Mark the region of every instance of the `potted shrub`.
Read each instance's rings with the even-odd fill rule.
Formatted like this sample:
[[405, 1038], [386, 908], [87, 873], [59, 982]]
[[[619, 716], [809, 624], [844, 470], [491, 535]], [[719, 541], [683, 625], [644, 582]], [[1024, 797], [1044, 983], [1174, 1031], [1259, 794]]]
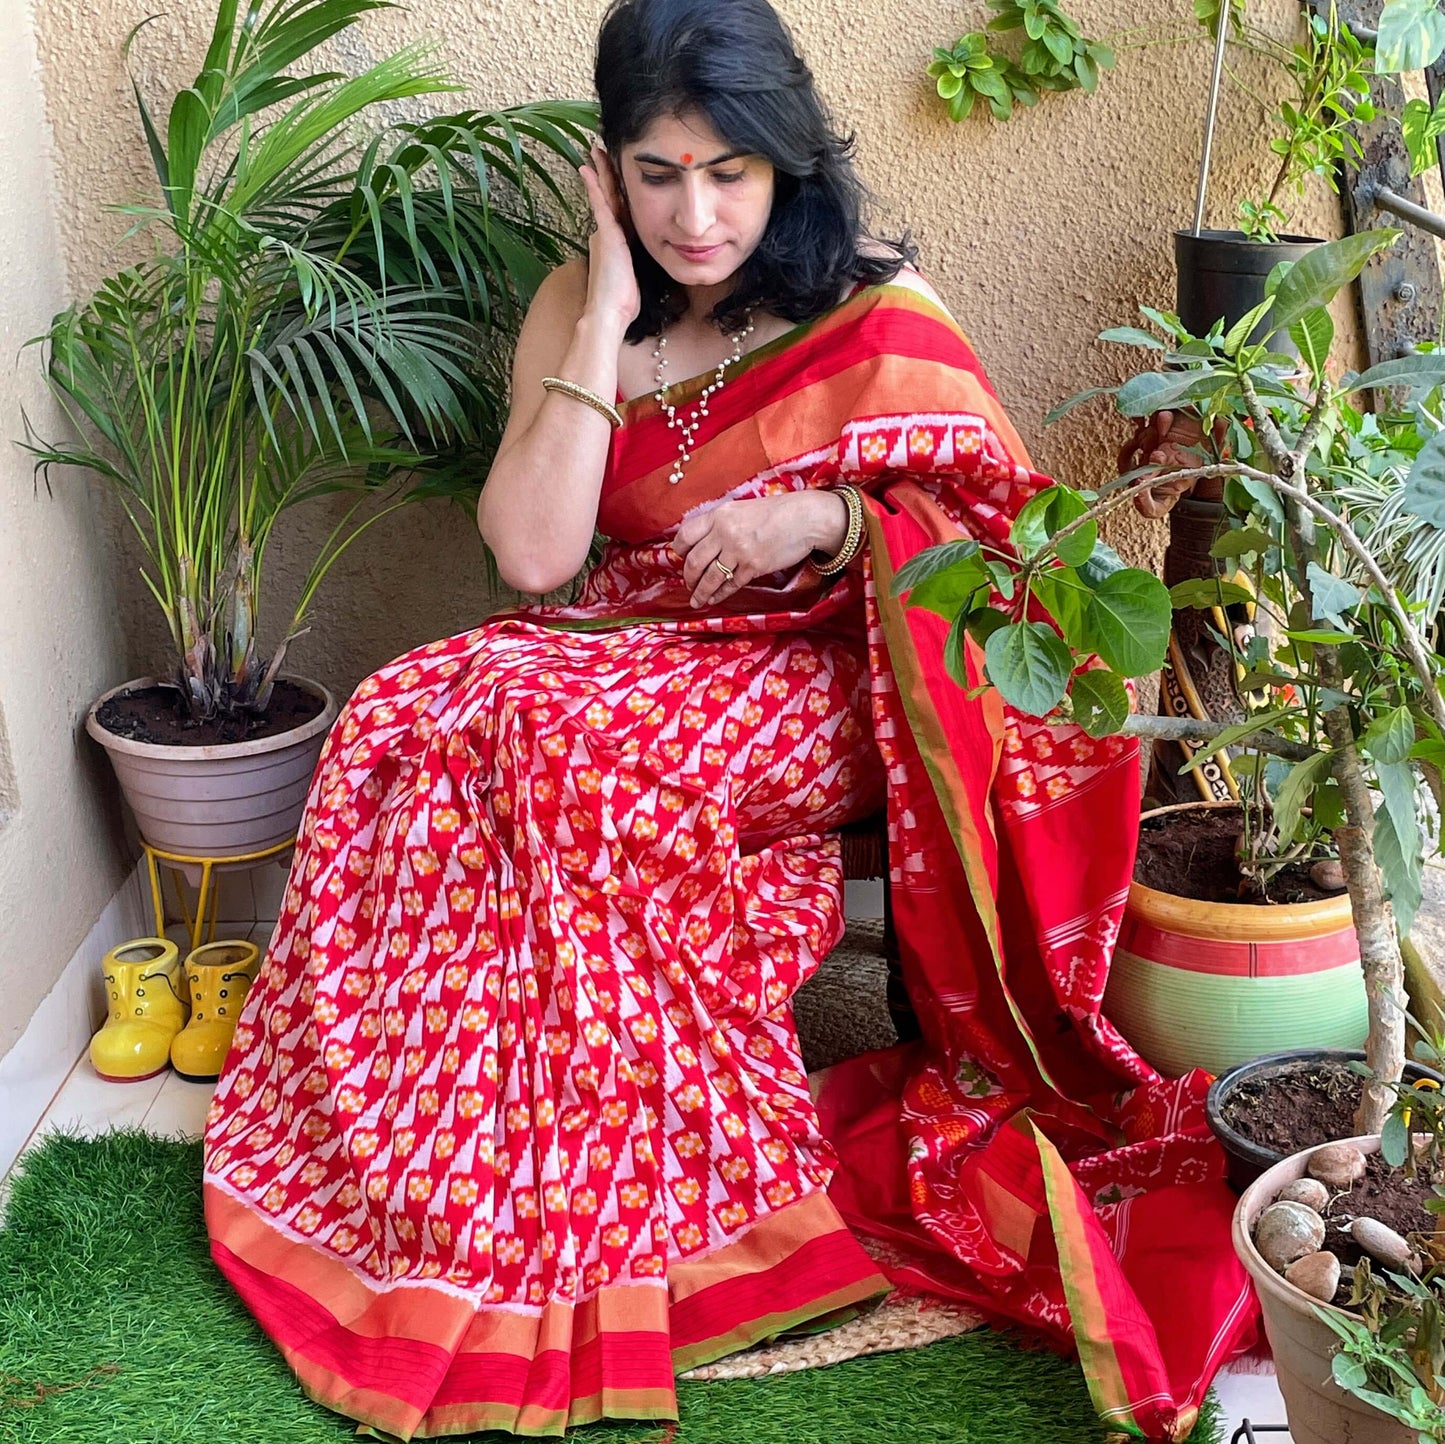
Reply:
[[[364, 132], [375, 107], [460, 89], [437, 69], [430, 46], [411, 45], [355, 76], [293, 70], [383, 0], [221, 0], [202, 70], [159, 121], [136, 86], [138, 113], [158, 179], [156, 201], [120, 207], [155, 243], [147, 258], [116, 273], [56, 319], [44, 337], [47, 379], [75, 434], [52, 442], [26, 433], [39, 470], [75, 465], [112, 483], [142, 546], [142, 576], [165, 617], [174, 648], [169, 664], [98, 699], [86, 726], [109, 751], [147, 842], [168, 850], [219, 857], [257, 850], [293, 836], [316, 757], [337, 707], [325, 688], [283, 672], [286, 655], [330, 566], [361, 533], [408, 499], [467, 488], [457, 456], [494, 445], [500, 427], [504, 352], [533, 289], [573, 244], [536, 206], [539, 194], [561, 195], [534, 147], [579, 164], [592, 107], [569, 101], [455, 114]], [[277, 523], [290, 508], [336, 492], [351, 499], [315, 556], [293, 613], [262, 647], [263, 563]]]
[[[1246, 743], [1244, 827], [1235, 850], [1241, 878], [1268, 892], [1283, 863], [1325, 849], [1337, 855], [1358, 946], [1367, 1002], [1366, 1062], [1352, 1131], [1373, 1148], [1403, 1078], [1406, 1015], [1399, 939], [1418, 905], [1427, 831], [1438, 820], [1445, 744], [1442, 662], [1431, 646], [1435, 617], [1412, 557], [1411, 541], [1445, 532], [1445, 432], [1438, 421], [1445, 355], [1427, 351], [1333, 379], [1326, 366], [1334, 331], [1326, 305], [1397, 232], [1375, 231], [1324, 244], [1275, 274], [1267, 297], [1228, 331], [1164, 356], [1176, 369], [1146, 372], [1115, 388], [1118, 408], [1132, 418], [1184, 403], [1198, 404], [1207, 422], [1238, 404], [1252, 422], [1234, 455], [1171, 474], [1223, 478], [1228, 520], [1214, 551], [1248, 574], [1264, 617], [1248, 642], [1222, 641], [1246, 667], [1250, 716], [1233, 727], [1130, 714], [1125, 682], [1159, 664], [1168, 636], [1171, 596], [1151, 574], [1124, 568], [1098, 539], [1098, 519], [1162, 478], [1158, 468], [1127, 474], [1097, 496], [1055, 485], [1034, 498], [1017, 517], [1007, 548], [965, 539], [925, 552], [897, 574], [894, 588], [951, 620], [950, 666], [963, 679], [965, 650], [981, 646], [986, 682], [1020, 713], [1073, 720], [1092, 735], [1187, 736], [1205, 750]], [[1265, 1205], [1308, 1166], [1293, 1156], [1247, 1190], [1236, 1216], [1236, 1245], [1247, 1268], [1259, 1266], [1250, 1231]], [[1409, 390], [1418, 402], [1406, 413], [1370, 418], [1349, 400], [1385, 387]], [[1295, 1437], [1319, 1441], [1374, 1438], [1337, 1414], [1322, 1425], [1302, 1415]], [[1378, 447], [1393, 458], [1361, 501], [1359, 451]], [[1248, 339], [1259, 325], [1292, 335], [1300, 361]], [[1228, 595], [1230, 583], [1217, 578], [1173, 599], [1191, 605]], [[1267, 1304], [1266, 1323], [1283, 1373], [1292, 1343]], [[1300, 1370], [1327, 1373], [1324, 1355], [1305, 1353]], [[1404, 518], [1395, 528], [1379, 525], [1382, 505]], [[1392, 1149], [1407, 1135], [1398, 1123], [1384, 1135]]]
[[[1193, 605], [1230, 597], [1230, 581], [1194, 582], [1173, 597], [1151, 574], [1124, 568], [1098, 539], [1098, 518], [1161, 479], [1157, 468], [1124, 476], [1098, 497], [1056, 485], [1030, 502], [1014, 525], [1009, 549], [961, 541], [927, 552], [897, 577], [898, 588], [953, 622], [957, 646], [982, 645], [988, 681], [1021, 713], [1070, 716], [1094, 736], [1117, 730], [1145, 737], [1193, 737], [1205, 751], [1247, 745], [1241, 836], [1232, 849], [1240, 881], [1267, 900], [1285, 864], [1337, 854], [1364, 979], [1368, 1021], [1366, 1055], [1373, 1076], [1356, 1110], [1356, 1133], [1377, 1132], [1404, 1062], [1404, 999], [1399, 941], [1417, 905], [1424, 847], [1422, 790], [1435, 794], [1445, 753], [1445, 705], [1438, 692], [1441, 668], [1410, 586], [1409, 537], [1367, 529], [1374, 512], [1354, 501], [1349, 447], [1372, 434], [1372, 425], [1347, 399], [1385, 385], [1433, 388], [1445, 380], [1445, 356], [1426, 352], [1333, 381], [1324, 369], [1333, 333], [1326, 302], [1399, 233], [1374, 231], [1322, 245], [1282, 272], [1271, 295], [1227, 333], [1163, 355], [1177, 368], [1137, 375], [1116, 390], [1118, 409], [1131, 418], [1183, 403], [1198, 403], [1208, 421], [1238, 403], [1252, 420], [1233, 456], [1173, 474], [1224, 478], [1228, 522], [1214, 550], [1250, 576], [1265, 619], [1246, 644], [1224, 640], [1244, 667], [1251, 715], [1234, 727], [1129, 714], [1125, 679], [1157, 668], [1167, 642], [1171, 601]], [[1400, 423], [1421, 432], [1414, 456], [1392, 495], [1414, 532], [1445, 530], [1445, 443], [1425, 406]], [[1293, 334], [1305, 366], [1246, 339], [1260, 322]], [[1030, 615], [1036, 603], [1053, 619]]]

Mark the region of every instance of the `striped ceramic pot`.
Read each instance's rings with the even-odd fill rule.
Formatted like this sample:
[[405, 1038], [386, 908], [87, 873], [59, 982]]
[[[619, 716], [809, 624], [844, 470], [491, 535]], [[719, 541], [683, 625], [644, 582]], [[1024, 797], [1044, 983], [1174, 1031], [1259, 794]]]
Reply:
[[[1348, 895], [1297, 904], [1260, 905], [1215, 903], [1177, 897], [1137, 883], [1132, 883], [1103, 1003], [1104, 1012], [1138, 1051], [1165, 1076], [1178, 1076], [1197, 1066], [1216, 1074], [1254, 1057], [1299, 1048], [1350, 1049], [1362, 1047], [1367, 1029], [1366, 996]], [[1149, 816], [1235, 804], [1190, 803], [1145, 814]]]

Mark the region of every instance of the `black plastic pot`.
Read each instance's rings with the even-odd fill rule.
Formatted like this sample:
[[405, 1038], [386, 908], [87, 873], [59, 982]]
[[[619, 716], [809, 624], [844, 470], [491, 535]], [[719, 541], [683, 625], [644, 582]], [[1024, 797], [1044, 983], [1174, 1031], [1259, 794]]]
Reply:
[[[1226, 1122], [1223, 1115], [1224, 1105], [1244, 1080], [1256, 1080], [1263, 1074], [1290, 1072], [1301, 1063], [1365, 1061], [1364, 1050], [1299, 1049], [1268, 1055], [1245, 1062], [1217, 1077], [1209, 1089], [1206, 1101], [1207, 1122], [1227, 1154], [1227, 1179], [1236, 1192], [1241, 1192], [1260, 1175], [1288, 1155], [1265, 1148], [1246, 1139]], [[1406, 1062], [1404, 1076], [1410, 1083], [1430, 1078], [1445, 1087], [1445, 1076], [1421, 1064]]]
[[[1196, 236], [1189, 230], [1175, 231], [1176, 310], [1185, 326], [1195, 335], [1204, 335], [1218, 319], [1223, 318], [1226, 330], [1264, 299], [1266, 281], [1273, 268], [1282, 261], [1296, 261], [1323, 242], [1315, 238], [1290, 235], [1272, 243], [1251, 240], [1239, 231], [1205, 230]], [[1285, 335], [1278, 338], [1279, 349], [1294, 352]], [[1262, 339], [1263, 326], [1251, 334], [1251, 342]]]

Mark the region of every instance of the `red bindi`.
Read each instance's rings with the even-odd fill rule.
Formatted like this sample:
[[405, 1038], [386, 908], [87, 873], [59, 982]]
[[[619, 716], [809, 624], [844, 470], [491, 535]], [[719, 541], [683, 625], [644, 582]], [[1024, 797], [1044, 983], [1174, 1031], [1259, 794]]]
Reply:
[[688, 153], [684, 153], [681, 158], [682, 163], [685, 165], [691, 164], [693, 160], [692, 154]]

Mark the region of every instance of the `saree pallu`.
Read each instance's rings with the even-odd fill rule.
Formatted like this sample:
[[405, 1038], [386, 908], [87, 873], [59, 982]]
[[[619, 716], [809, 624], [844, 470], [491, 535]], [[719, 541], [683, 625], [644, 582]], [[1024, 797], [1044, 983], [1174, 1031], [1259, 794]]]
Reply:
[[[526, 609], [408, 653], [362, 683], [333, 728], [315, 776], [276, 934], [243, 1014], [207, 1121], [205, 1199], [213, 1256], [314, 1398], [380, 1432], [408, 1439], [492, 1428], [539, 1436], [600, 1418], [676, 1418], [674, 1373], [786, 1331], [840, 1322], [890, 1287], [848, 1227], [886, 1239], [892, 1280], [952, 1295], [1077, 1345], [1100, 1411], [1113, 1426], [1154, 1438], [1186, 1438], [1210, 1376], [1252, 1324], [1252, 1294], [1228, 1244], [1229, 1196], [1202, 1114], [1203, 1079], [1159, 1080], [1098, 1011], [1132, 863], [1139, 777], [1133, 745], [1011, 715], [990, 691], [971, 699], [943, 669], [944, 622], [890, 596], [891, 574], [921, 547], [965, 533], [1004, 543], [1016, 509], [1042, 486], [955, 323], [918, 291], [873, 286], [745, 358], [710, 402], [681, 484], [668, 484], [678, 436], [651, 397], [628, 403], [610, 455], [598, 525], [611, 540], [574, 606]], [[804, 1078], [789, 1000], [843, 932], [837, 827], [887, 798], [894, 919], [923, 1040]], [[693, 610], [668, 538], [698, 507], [847, 481], [866, 491], [870, 550], [831, 584], [802, 568], [758, 580], [707, 613]], [[687, 407], [709, 378], [673, 387]]]

